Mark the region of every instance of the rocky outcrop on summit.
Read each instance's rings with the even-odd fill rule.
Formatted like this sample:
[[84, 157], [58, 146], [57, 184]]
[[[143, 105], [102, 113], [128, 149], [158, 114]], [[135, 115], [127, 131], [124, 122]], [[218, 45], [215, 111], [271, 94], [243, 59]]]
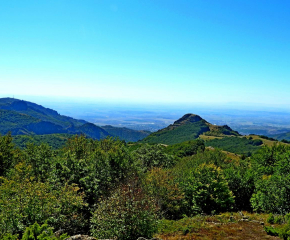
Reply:
[[204, 120], [198, 115], [192, 114], [185, 114], [185, 115], [176, 121], [175, 121], [173, 125], [184, 125], [184, 124], [196, 122]]

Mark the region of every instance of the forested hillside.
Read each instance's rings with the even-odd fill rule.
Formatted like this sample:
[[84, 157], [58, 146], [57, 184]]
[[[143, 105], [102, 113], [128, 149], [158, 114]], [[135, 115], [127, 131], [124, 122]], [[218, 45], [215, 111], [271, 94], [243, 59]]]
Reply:
[[[138, 141], [149, 135], [150, 132], [146, 131], [139, 131], [126, 128], [121, 128], [110, 126], [100, 127], [88, 122], [61, 115], [56, 111], [31, 102], [10, 98], [0, 98], [0, 134], [6, 134], [9, 132], [13, 135], [30, 135], [31, 137], [25, 139], [34, 139], [42, 140], [35, 135], [54, 134], [83, 134], [91, 138], [100, 140], [110, 136], [116, 137], [126, 141]], [[54, 148], [58, 144], [53, 144]]]
[[[27, 239], [32, 232], [37, 235], [34, 239], [64, 239], [69, 235], [86, 234], [102, 239], [136, 239], [141, 236], [147, 238], [155, 236], [165, 238], [176, 235], [178, 239], [198, 239], [202, 230], [207, 237], [214, 233], [217, 225], [211, 227], [213, 221], [222, 226], [223, 236], [230, 236], [231, 226], [244, 226], [248, 221], [251, 228], [263, 228], [262, 225], [254, 225], [263, 220], [265, 233], [259, 232], [260, 236], [268, 234], [279, 236], [283, 239], [290, 237], [288, 219], [290, 197], [289, 186], [290, 147], [285, 144], [275, 144], [271, 147], [265, 146], [254, 152], [250, 158], [237, 156], [233, 158], [217, 149], [206, 148], [203, 140], [188, 141], [168, 146], [157, 144], [149, 145], [145, 143], [128, 144], [123, 141], [111, 139], [95, 140], [76, 135], [58, 150], [54, 150], [46, 144], [37, 145], [29, 144], [21, 150], [15, 146], [11, 135], [0, 136], [0, 239]], [[247, 216], [243, 218], [234, 213], [242, 210]], [[61, 235], [53, 234], [61, 229]], [[245, 223], [239, 223], [241, 217]], [[258, 233], [253, 233], [253, 239]], [[215, 239], [221, 239], [218, 234]], [[255, 212], [251, 214], [244, 211]]]

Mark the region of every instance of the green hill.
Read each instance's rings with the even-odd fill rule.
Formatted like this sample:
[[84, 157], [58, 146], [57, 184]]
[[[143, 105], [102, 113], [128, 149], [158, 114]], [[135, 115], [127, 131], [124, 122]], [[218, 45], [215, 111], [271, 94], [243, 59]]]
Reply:
[[186, 114], [181, 118], [176, 121], [172, 124], [165, 128], [151, 134], [149, 136], [142, 140], [142, 142], [147, 143], [160, 143], [169, 145], [183, 142], [193, 140], [197, 138], [202, 134], [210, 136], [241, 136], [238, 132], [234, 131], [229, 127], [227, 125], [223, 126], [218, 126], [210, 124], [199, 116], [194, 114]]
[[263, 141], [259, 139], [249, 139], [245, 137], [240, 137], [233, 136], [229, 137], [225, 137], [220, 139], [218, 138], [206, 141], [205, 140], [205, 145], [208, 146], [222, 149], [222, 150], [238, 154], [243, 154], [247, 156], [250, 156], [255, 152], [262, 147], [263, 143]]
[[[120, 128], [109, 126], [102, 128], [86, 121], [76, 119], [66, 116], [61, 115], [56, 111], [31, 102], [12, 98], [0, 98], [0, 134], [4, 135], [9, 132], [13, 135], [33, 135], [56, 134], [82, 134], [95, 139], [102, 139], [108, 136], [118, 137], [119, 138], [126, 141], [137, 141], [149, 135], [149, 132], [132, 130], [127, 128]], [[33, 142], [37, 141], [37, 137]]]
[[79, 131], [87, 136], [90, 136], [91, 138], [98, 139], [102, 139], [107, 137], [108, 136], [112, 136], [109, 133], [102, 128], [95, 125], [91, 123], [87, 123], [78, 128]]
[[275, 135], [271, 135], [270, 137], [274, 138], [281, 141], [281, 140], [285, 139], [284, 140], [290, 141], [290, 132], [286, 132], [288, 133], [284, 133]]
[[[0, 133], [5, 134], [10, 131], [12, 135], [33, 135], [56, 134], [84, 134], [89, 137], [96, 139], [101, 139], [111, 135], [105, 131], [105, 130], [91, 123], [89, 123], [83, 120], [79, 120], [69, 117], [61, 115], [56, 111], [31, 102], [16, 99], [8, 98], [2, 98], [0, 101]], [[38, 141], [36, 137], [32, 142]]]
[[72, 125], [77, 127], [83, 125], [87, 121], [74, 119], [73, 118], [61, 115], [56, 111], [42, 106], [37, 104], [22, 100], [11, 98], [1, 98], [0, 101], [0, 109], [14, 111], [18, 113], [20, 113], [28, 115], [35, 118], [46, 122], [50, 122], [61, 126], [65, 128], [72, 126]]
[[27, 125], [34, 124], [40, 122], [40, 120], [31, 116], [22, 113], [18, 113], [14, 111], [4, 110], [0, 109], [0, 133], [2, 134], [6, 134], [9, 130], [13, 135], [22, 134], [30, 134], [30, 132], [26, 127]]
[[128, 142], [135, 142], [140, 140], [143, 139], [148, 136], [151, 132], [147, 131], [140, 130], [140, 131], [127, 128], [123, 127], [122, 128], [110, 126], [111, 125], [106, 125], [101, 127], [113, 136], [117, 136], [122, 140], [124, 140]]

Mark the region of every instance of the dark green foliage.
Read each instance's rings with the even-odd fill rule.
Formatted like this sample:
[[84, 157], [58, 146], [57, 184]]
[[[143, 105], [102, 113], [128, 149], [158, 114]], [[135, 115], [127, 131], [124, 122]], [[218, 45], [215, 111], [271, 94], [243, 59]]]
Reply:
[[204, 213], [209, 214], [214, 213], [218, 213], [222, 211], [227, 211], [232, 209], [234, 202], [233, 195], [229, 188], [226, 180], [221, 169], [212, 164], [201, 164], [196, 168], [191, 170], [188, 176], [184, 179], [179, 180], [181, 188], [184, 190], [185, 195], [186, 203], [183, 210], [186, 214], [190, 215], [198, 213]]
[[271, 213], [270, 212], [268, 219], [267, 217], [267, 222], [271, 224], [274, 224], [274, 219], [275, 221], [274, 215]]
[[47, 134], [45, 135], [19, 135], [13, 136], [13, 143], [17, 146], [22, 149], [26, 148], [26, 147], [28, 143], [32, 143], [35, 145], [47, 144], [48, 145], [54, 149], [58, 149], [64, 146], [70, 137], [71, 138], [75, 135], [69, 134]]
[[197, 121], [199, 122], [188, 123], [185, 125], [181, 125], [171, 129], [167, 129], [167, 128], [158, 131], [149, 135], [149, 136], [142, 140], [142, 142], [149, 143], [157, 143], [168, 144], [168, 145], [172, 144], [181, 143], [185, 141], [193, 140], [199, 137], [199, 135], [207, 131], [209, 131], [209, 127], [206, 125], [204, 121]]
[[230, 210], [234, 207], [233, 195], [229, 188], [227, 180], [221, 167], [227, 165], [226, 160], [227, 160], [226, 155], [219, 151], [207, 150], [203, 152], [199, 152], [195, 155], [181, 159], [173, 169], [173, 173], [176, 177], [178, 183], [185, 195], [185, 200], [182, 206], [181, 213], [188, 215], [192, 215], [203, 212], [206, 213], [216, 212]]
[[254, 189], [254, 179], [252, 174], [249, 170], [250, 164], [248, 160], [244, 160], [234, 161], [228, 158], [226, 154], [225, 154], [219, 150], [206, 150], [203, 152], [199, 152], [193, 156], [181, 159], [174, 168], [173, 172], [179, 180], [178, 181], [186, 182], [191, 170], [198, 168], [199, 165], [204, 164], [213, 164], [218, 167], [222, 169], [223, 175], [228, 184], [230, 191], [232, 191], [235, 198], [235, 202], [232, 209], [239, 210], [252, 210], [250, 202]]
[[209, 123], [197, 115], [191, 114], [186, 114], [181, 118], [174, 122], [175, 123], [167, 127], [151, 134], [149, 136], [142, 140], [142, 142], [147, 143], [159, 143], [171, 145], [172, 144], [181, 143], [185, 141], [188, 141], [196, 139], [202, 134], [215, 136], [219, 136], [232, 135], [239, 136], [240, 134], [238, 132], [234, 131], [229, 127], [227, 125], [223, 126], [216, 126]]
[[[60, 115], [55, 111], [27, 101], [21, 101], [17, 99], [2, 98], [0, 101], [0, 134], [6, 134], [9, 130], [14, 135], [28, 135], [59, 134], [63, 133], [68, 134], [84, 134], [89, 137], [100, 140], [110, 136], [114, 136], [126, 141], [137, 141], [149, 135], [151, 133], [147, 131], [138, 131], [126, 128], [119, 128], [110, 126], [106, 126], [103, 128], [97, 126], [91, 123], [81, 120], [74, 119], [70, 117]], [[59, 138], [54, 136], [47, 139], [34, 137], [33, 139], [22, 139], [18, 136], [17, 144], [19, 144], [22, 148], [25, 147], [24, 142], [30, 141], [38, 145], [38, 141], [47, 143], [54, 148], [58, 148], [63, 145], [63, 141]], [[104, 128], [108, 129], [109, 133]]]
[[244, 154], [248, 156], [252, 155], [255, 152], [260, 148], [263, 143], [261, 140], [251, 140], [244, 137], [243, 138], [237, 137], [225, 137], [221, 139], [217, 139], [209, 140], [205, 142], [206, 146], [210, 146], [234, 153], [240, 154]]
[[252, 157], [252, 169], [255, 180], [255, 191], [251, 199], [251, 202], [254, 210], [259, 211], [269, 212], [281, 214], [285, 214], [290, 212], [290, 146], [281, 145], [275, 145], [272, 147], [265, 147]]
[[[14, 149], [12, 142], [12, 138], [10, 135], [1, 137], [3, 147], [2, 155], [5, 156], [4, 161], [9, 163], [12, 158], [13, 165], [2, 167], [7, 171], [11, 169], [7, 178], [2, 178], [0, 188], [0, 233], [21, 233], [28, 226], [36, 221], [42, 223], [47, 219], [56, 229], [63, 228], [72, 233], [82, 233], [88, 230], [88, 221], [90, 217], [90, 211], [99, 200], [101, 196], [109, 196], [112, 191], [127, 177], [130, 171], [135, 171], [131, 156], [124, 142], [111, 139], [107, 139], [100, 141], [96, 141], [88, 139], [83, 136], [77, 136], [69, 141], [64, 149], [58, 151], [54, 151], [47, 145], [40, 145], [28, 144], [26, 149], [22, 151]], [[19, 162], [17, 152], [20, 152], [22, 162], [13, 169], [14, 162]]]
[[266, 139], [272, 141], [276, 141], [276, 139], [274, 139], [274, 138], [263, 135], [258, 136], [264, 139]]
[[84, 220], [81, 214], [81, 208], [86, 205], [83, 201], [83, 194], [78, 193], [79, 189], [77, 186], [65, 184], [61, 185], [59, 184], [51, 185], [48, 181], [41, 182], [34, 178], [32, 167], [24, 163], [20, 163], [15, 166], [13, 174], [8, 178], [0, 178], [1, 182], [0, 189], [0, 239], [5, 233], [20, 234], [25, 230], [25, 228], [36, 222], [44, 223], [47, 219], [56, 229], [64, 228], [69, 232], [73, 232], [83, 225]]
[[102, 126], [102, 128], [108, 132], [110, 134], [117, 137], [121, 140], [125, 140], [127, 142], [136, 142], [143, 139], [148, 136], [151, 132], [147, 131], [140, 130], [140, 131], [127, 128], [123, 127], [124, 128], [115, 127], [108, 125], [106, 126]]
[[205, 147], [204, 142], [203, 140], [198, 139], [196, 140], [188, 141], [181, 143], [176, 144], [168, 146], [166, 149], [166, 150], [169, 154], [174, 155], [178, 157], [183, 157], [190, 156], [195, 154], [199, 151], [204, 151]]
[[264, 230], [266, 231], [268, 235], [275, 236], [279, 236], [279, 238], [285, 240], [289, 240], [290, 238], [290, 224], [289, 222], [281, 226], [277, 225], [282, 223], [274, 222], [276, 225], [275, 227], [271, 226], [264, 226]]
[[31, 135], [35, 134], [39, 135], [44, 134], [53, 134], [60, 133], [75, 134], [79, 134], [83, 133], [92, 138], [97, 139], [102, 139], [110, 135], [105, 131], [105, 130], [95, 125], [82, 120], [78, 120], [65, 116], [60, 115], [55, 111], [30, 102], [25, 101], [21, 101], [17, 99], [0, 99], [0, 133], [5, 134], [9, 131], [11, 131], [12, 135]]
[[289, 145], [290, 141], [290, 140], [288, 140], [282, 139], [281, 142], [286, 143], [288, 143]]
[[157, 213], [158, 209], [153, 198], [145, 194], [138, 184], [136, 180], [121, 186], [108, 199], [101, 201], [93, 215], [91, 221], [91, 232], [93, 236], [97, 238], [125, 240], [137, 239], [139, 237], [151, 238], [157, 229], [158, 218]]
[[31, 133], [25, 128], [28, 124], [40, 122], [39, 121], [38, 119], [33, 117], [26, 114], [16, 113], [18, 112], [5, 110], [0, 109], [0, 132], [1, 134], [5, 134], [9, 132], [10, 131], [13, 135], [18, 134], [27, 134]]
[[26, 164], [31, 166], [32, 168], [32, 172], [31, 172], [36, 179], [41, 181], [44, 182], [50, 178], [52, 173], [54, 172], [54, 168], [56, 152], [53, 151], [48, 145], [42, 144], [39, 146], [32, 144], [28, 144], [26, 149], [24, 150], [25, 160]]
[[66, 116], [62, 116], [52, 109], [46, 108], [40, 105], [26, 101], [22, 101], [17, 99], [6, 99], [4, 98], [0, 99], [0, 109], [3, 109], [16, 112], [24, 115], [24, 114], [29, 116], [35, 119], [38, 119], [42, 121], [54, 123], [54, 124], [59, 125], [64, 128], [66, 128], [72, 126], [80, 126], [87, 122], [81, 120], [77, 120]]
[[18, 162], [21, 155], [21, 154], [18, 150], [14, 148], [13, 140], [11, 134], [6, 134], [8, 135], [2, 136], [0, 134], [0, 176], [2, 176], [6, 174], [12, 166]]
[[234, 210], [238, 211], [243, 210], [252, 211], [252, 209], [250, 201], [251, 198], [255, 188], [253, 175], [252, 174], [250, 170], [249, 172], [250, 165], [248, 161], [249, 160], [241, 160], [237, 163], [238, 162], [229, 163], [225, 166], [224, 167], [224, 175], [227, 180], [229, 188], [232, 191], [235, 198]]
[[143, 145], [142, 145], [134, 151], [133, 150], [133, 155], [136, 162], [139, 165], [143, 172], [145, 172], [150, 169], [154, 167], [163, 167], [167, 168], [173, 166], [175, 162], [175, 158], [171, 155], [167, 153], [166, 148], [166, 147], [160, 144], [148, 145], [150, 144], [145, 144]]
[[69, 140], [66, 146], [59, 155], [56, 164], [56, 169], [55, 173], [58, 181], [78, 184], [84, 191], [86, 195], [86, 199], [89, 204], [94, 204], [101, 195], [108, 194], [110, 189], [114, 188], [119, 183], [126, 178], [128, 173], [132, 170], [133, 165], [131, 156], [128, 151], [124, 142], [110, 138], [99, 141], [95, 141], [91, 139], [88, 139], [83, 136], [77, 136]]
[[78, 130], [87, 136], [92, 138], [95, 139], [103, 139], [110, 135], [103, 129], [91, 123], [86, 123], [78, 128]]
[[206, 135], [213, 136], [226, 136], [224, 135], [229, 136], [240, 136], [240, 135], [237, 131], [233, 131], [230, 127], [226, 125], [222, 126], [211, 125], [211, 130], [208, 132], [203, 133]]
[[268, 235], [274, 236], [278, 236], [279, 234], [278, 230], [274, 228], [271, 226], [264, 226], [264, 229]]

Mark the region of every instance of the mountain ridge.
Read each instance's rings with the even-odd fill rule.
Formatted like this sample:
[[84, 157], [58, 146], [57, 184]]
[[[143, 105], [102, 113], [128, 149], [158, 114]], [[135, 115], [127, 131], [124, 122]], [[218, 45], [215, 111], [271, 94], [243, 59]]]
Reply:
[[61, 115], [56, 111], [28, 101], [11, 98], [0, 98], [0, 134], [6, 134], [10, 131], [12, 135], [32, 135], [55, 134], [83, 134], [94, 139], [98, 139], [99, 140], [108, 137], [116, 137], [126, 141], [137, 141], [149, 135], [146, 131], [141, 131], [125, 128], [121, 128], [110, 126], [109, 129], [109, 133], [106, 129], [84, 120], [75, 119], [67, 116]]

